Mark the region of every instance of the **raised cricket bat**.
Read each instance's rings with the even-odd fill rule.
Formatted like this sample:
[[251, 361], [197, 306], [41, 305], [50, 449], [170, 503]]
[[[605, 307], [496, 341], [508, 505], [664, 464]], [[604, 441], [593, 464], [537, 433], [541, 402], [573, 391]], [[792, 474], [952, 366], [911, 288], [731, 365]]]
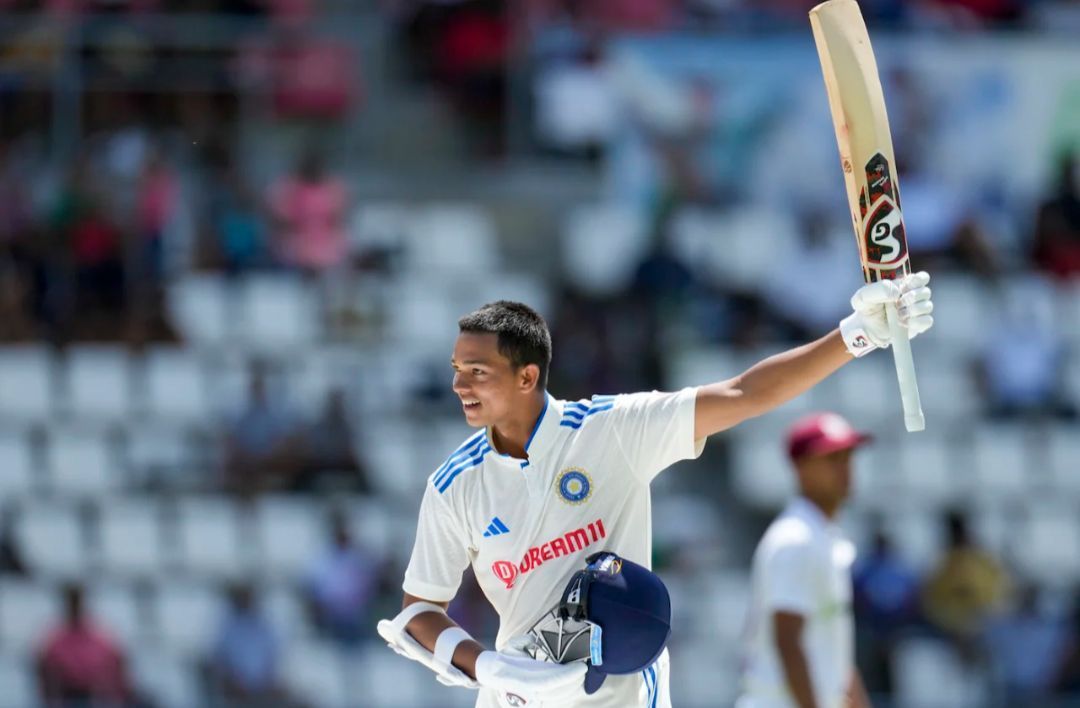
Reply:
[[[856, 0], [829, 0], [811, 9], [809, 16], [825, 80], [865, 282], [901, 278], [910, 272], [909, 256], [896, 176], [893, 146], [880, 78], [864, 20]], [[895, 306], [887, 305], [887, 314], [907, 431], [919, 431], [925, 428], [909, 339], [905, 328], [900, 324]]]

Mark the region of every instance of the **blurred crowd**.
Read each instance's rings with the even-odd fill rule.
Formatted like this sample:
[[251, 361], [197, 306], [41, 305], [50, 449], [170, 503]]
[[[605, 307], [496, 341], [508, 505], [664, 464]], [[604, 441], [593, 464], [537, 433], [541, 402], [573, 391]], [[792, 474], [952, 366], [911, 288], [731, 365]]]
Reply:
[[[136, 352], [154, 343], [185, 343], [167, 305], [169, 285], [193, 272], [239, 279], [253, 273], [293, 274], [328, 294], [340, 283], [392, 277], [399, 266], [393, 250], [357, 238], [355, 225], [369, 207], [351, 179], [350, 162], [319, 135], [339, 129], [360, 98], [358, 79], [341, 46], [303, 31], [327, 4], [314, 0], [171, 0], [0, 2], [0, 11], [73, 18], [89, 12], [135, 18], [156, 13], [230, 13], [276, 25], [213, 61], [223, 80], [263, 86], [273, 116], [305, 137], [292, 141], [286, 166], [260, 170], [239, 145], [240, 89], [235, 85], [213, 98], [186, 93], [151, 99], [138, 92], [91, 96], [86, 103], [86, 131], [73, 154], [58, 156], [43, 130], [51, 110], [29, 92], [2, 90], [0, 106], [12, 119], [0, 122], [0, 342], [11, 344], [44, 341], [61, 349], [84, 342], [122, 343]], [[846, 310], [853, 256], [848, 225], [821, 207], [794, 209], [795, 247], [777, 268], [815, 276], [748, 285], [709, 277], [675, 245], [680, 216], [693, 207], [731, 208], [742, 199], [737, 178], [704, 170], [695, 158], [712, 136], [691, 129], [687, 135], [652, 143], [664, 179], [646, 210], [646, 245], [627, 282], [604, 293], [583, 287], [565, 272], [551, 275], [552, 391], [561, 398], [667, 387], [672, 346], [687, 338], [746, 350], [807, 340], [831, 328]], [[501, 1], [373, 2], [390, 29], [406, 81], [439, 88], [460, 118], [473, 158], [501, 160], [508, 152], [508, 107], [540, 99], [514, 95], [513, 72], [538, 81], [563, 57], [583, 71], [573, 77], [587, 93], [607, 39], [623, 32], [666, 33], [689, 27], [744, 31], [802, 27], [809, 2], [688, 0], [530, 1], [514, 14]], [[892, 694], [896, 644], [910, 636], [932, 637], [951, 646], [963, 667], [992, 675], [1011, 706], [1035, 705], [1052, 692], [1080, 692], [1080, 607], [1073, 593], [1056, 593], [1024, 581], [973, 539], [962, 512], [943, 517], [949, 546], [937, 566], [921, 577], [881, 532], [863, 553], [855, 578], [860, 664], [871, 692]], [[985, 419], [1075, 421], [1078, 406], [1061, 383], [1069, 354], [1059, 323], [1004, 290], [1007, 278], [1037, 275], [1054, 287], [1080, 287], [1080, 152], [1056, 155], [1055, 177], [1029, 215], [1013, 214], [1023, 235], [1015, 255], [1002, 256], [980, 208], [942, 209], [957, 188], [923, 166], [914, 148], [901, 171], [915, 263], [933, 272], [975, 276], [1003, 301], [994, 331], [963, 366], [978, 385]], [[279, 361], [251, 359], [243, 402], [207, 428], [214, 490], [245, 503], [271, 493], [327, 499], [343, 493], [381, 500], [349, 391], [333, 389], [315, 414], [301, 412], [277, 386]], [[346, 651], [370, 640], [375, 618], [393, 613], [384, 598], [396, 598], [402, 570], [389, 550], [358, 541], [339, 512], [327, 512], [324, 544], [303, 576], [289, 579], [304, 600], [308, 627]], [[60, 587], [65, 617], [35, 644], [37, 677], [45, 704], [63, 706], [100, 701], [118, 705], [153, 705], [129, 673], [130, 651], [86, 605], [82, 586]], [[283, 633], [261, 608], [259, 585], [241, 580], [220, 589], [227, 608], [201, 658], [201, 681], [213, 705], [301, 705], [282, 680]], [[932, 31], [1022, 30], [1073, 17], [1066, 3], [1014, 0], [863, 1], [868, 20], [880, 27]], [[595, 165], [608, 144], [587, 131], [562, 146], [535, 141], [525, 157]], [[474, 583], [467, 580], [451, 612], [477, 636], [494, 636], [494, 618]], [[131, 81], [166, 66], [169, 52], [151, 47], [133, 64], [130, 46], [121, 62], [107, 52], [86, 60]], [[411, 391], [417, 420], [449, 411], [449, 378], [436, 370]], [[34, 577], [7, 515], [0, 526], [0, 576]], [[914, 96], [900, 141], [915, 147], [927, 106]], [[25, 70], [33, 56], [13, 51], [2, 59], [9, 70]], [[707, 122], [711, 88], [702, 84], [694, 94]], [[750, 125], [730, 129], [739, 140], [753, 132]]]

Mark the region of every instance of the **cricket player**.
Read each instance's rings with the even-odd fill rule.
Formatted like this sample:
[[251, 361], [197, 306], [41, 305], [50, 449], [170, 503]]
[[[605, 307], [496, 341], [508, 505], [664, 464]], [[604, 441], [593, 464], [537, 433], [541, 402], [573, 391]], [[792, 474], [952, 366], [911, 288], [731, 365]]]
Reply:
[[[415, 544], [403, 583], [403, 610], [396, 618], [379, 622], [379, 632], [394, 650], [429, 667], [442, 683], [479, 689], [477, 707], [518, 706], [599, 707], [670, 706], [667, 651], [648, 668], [636, 674], [608, 676], [600, 686], [586, 684], [584, 663], [553, 664], [531, 659], [522, 650], [522, 637], [559, 598], [565, 586], [589, 555], [605, 549], [649, 569], [651, 558], [650, 481], [675, 461], [699, 456], [706, 437], [766, 412], [803, 393], [856, 356], [890, 345], [884, 303], [895, 302], [911, 337], [932, 326], [929, 275], [919, 272], [900, 281], [882, 281], [861, 287], [852, 298], [853, 311], [836, 330], [814, 342], [768, 358], [733, 378], [679, 391], [594, 396], [580, 401], [562, 401], [545, 391], [552, 349], [548, 328], [540, 316], [523, 304], [500, 300], [461, 318], [452, 356], [453, 390], [460, 399], [466, 422], [480, 430], [466, 440], [430, 475], [421, 506]], [[464, 569], [471, 565], [481, 588], [501, 619], [494, 650], [483, 647], [446, 615], [445, 609], [456, 594]]]
[[797, 477], [799, 493], [766, 531], [755, 552], [752, 567], [752, 598], [747, 622], [743, 690], [735, 708], [869, 708], [869, 701], [854, 663], [854, 637], [851, 569], [856, 550], [834, 521], [850, 491], [853, 450], [870, 439], [868, 435], [855, 431], [846, 420], [832, 412], [808, 416], [795, 424], [788, 433], [787, 450]]

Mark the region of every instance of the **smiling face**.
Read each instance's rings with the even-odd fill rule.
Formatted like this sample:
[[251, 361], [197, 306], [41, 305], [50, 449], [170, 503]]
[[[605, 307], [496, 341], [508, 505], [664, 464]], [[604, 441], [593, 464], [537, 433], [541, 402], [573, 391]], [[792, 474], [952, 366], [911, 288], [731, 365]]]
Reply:
[[453, 392], [461, 399], [466, 420], [470, 426], [478, 427], [491, 426], [513, 417], [522, 399], [535, 391], [540, 369], [534, 363], [515, 368], [508, 358], [498, 351], [498, 334], [463, 332], [457, 337], [451, 362], [454, 371]]

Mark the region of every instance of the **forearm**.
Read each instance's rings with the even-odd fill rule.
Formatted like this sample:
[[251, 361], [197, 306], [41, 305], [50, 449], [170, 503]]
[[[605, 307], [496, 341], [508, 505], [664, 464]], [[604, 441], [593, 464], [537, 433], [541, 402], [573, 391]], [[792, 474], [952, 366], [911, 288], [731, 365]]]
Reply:
[[848, 708], [872, 708], [872, 705], [861, 678], [861, 676], [857, 668], [853, 668], [847, 694]]
[[766, 358], [733, 379], [703, 386], [698, 391], [695, 438], [702, 438], [769, 411], [800, 395], [827, 377], [853, 358], [848, 352], [838, 329], [816, 341]]
[[781, 644], [777, 647], [783, 669], [787, 686], [795, 705], [799, 708], [818, 708], [814, 694], [813, 685], [805, 655], [799, 644]]
[[[451, 618], [444, 614], [435, 612], [423, 612], [412, 619], [406, 626], [406, 631], [418, 642], [428, 650], [434, 652], [439, 635], [448, 628], [459, 626]], [[476, 659], [484, 649], [482, 645], [472, 639], [467, 639], [460, 642], [453, 653], [452, 664], [472, 678], [476, 679], [475, 670]], [[422, 599], [407, 595], [403, 603], [403, 608]], [[445, 608], [448, 603], [432, 603], [441, 605]]]

